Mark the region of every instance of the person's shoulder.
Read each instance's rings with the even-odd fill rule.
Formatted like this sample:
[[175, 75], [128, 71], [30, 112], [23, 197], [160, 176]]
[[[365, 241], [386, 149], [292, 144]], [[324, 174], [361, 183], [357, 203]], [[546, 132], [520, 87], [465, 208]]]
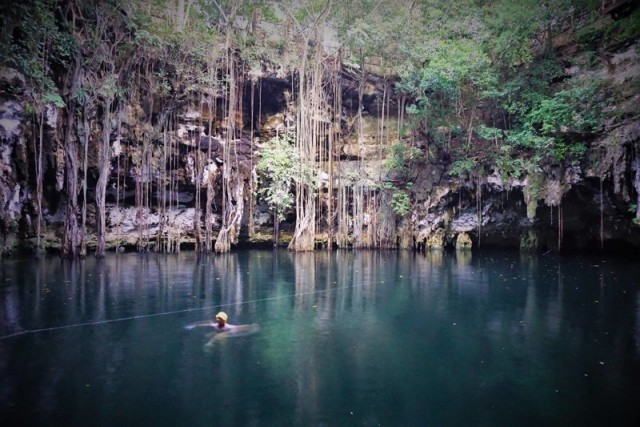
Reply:
[[225, 324], [222, 328], [218, 325], [214, 323], [213, 325], [216, 330], [221, 332], [228, 331], [234, 329], [234, 325]]

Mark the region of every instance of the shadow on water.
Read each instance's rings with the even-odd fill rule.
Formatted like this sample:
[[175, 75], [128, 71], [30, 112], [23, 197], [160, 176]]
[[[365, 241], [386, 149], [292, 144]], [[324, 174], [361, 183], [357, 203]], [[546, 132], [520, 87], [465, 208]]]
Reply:
[[[475, 253], [342, 251], [295, 254], [284, 251], [241, 251], [218, 256], [129, 254], [71, 262], [58, 259], [0, 260], [0, 395], [0, 423], [38, 425], [114, 425], [452, 425], [635, 425], [640, 421], [635, 400], [640, 394], [640, 273], [638, 265], [604, 257], [542, 257], [499, 252]], [[219, 309], [229, 313], [231, 323], [247, 327], [234, 335], [184, 327], [211, 318]]]

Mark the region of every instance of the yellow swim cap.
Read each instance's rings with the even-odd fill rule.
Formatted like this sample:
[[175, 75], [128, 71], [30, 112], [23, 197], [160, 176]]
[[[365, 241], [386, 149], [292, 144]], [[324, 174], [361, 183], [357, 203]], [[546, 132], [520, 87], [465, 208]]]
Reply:
[[228, 317], [226, 313], [224, 312], [220, 312], [214, 317], [223, 319], [226, 322], [228, 319]]

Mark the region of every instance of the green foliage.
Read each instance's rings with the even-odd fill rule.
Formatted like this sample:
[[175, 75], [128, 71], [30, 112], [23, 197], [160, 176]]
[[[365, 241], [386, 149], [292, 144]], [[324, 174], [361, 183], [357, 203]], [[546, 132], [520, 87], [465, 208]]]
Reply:
[[502, 139], [503, 135], [503, 130], [499, 128], [491, 127], [483, 124], [477, 127], [476, 126], [476, 131], [479, 137], [483, 139], [492, 141]]
[[399, 71], [405, 66], [405, 62], [420, 55], [414, 52], [414, 48], [420, 48], [425, 45], [425, 30], [420, 18], [420, 11], [413, 0], [382, 1], [376, 0], [349, 0], [347, 1], [333, 2], [330, 20], [337, 32], [337, 38], [345, 53], [343, 57], [347, 64], [362, 71], [363, 64], [365, 71], [387, 76], [398, 75]]
[[409, 213], [411, 210], [411, 198], [409, 192], [412, 186], [411, 183], [408, 183], [405, 190], [399, 188], [390, 182], [385, 182], [382, 186], [383, 189], [391, 192], [391, 203], [393, 211], [398, 215], [402, 217]]
[[67, 105], [65, 103], [59, 94], [55, 93], [49, 93], [44, 95], [42, 99], [42, 103], [45, 104], [51, 103], [52, 104], [59, 108], [63, 108]]
[[597, 19], [593, 19], [593, 21], [588, 23], [575, 31], [574, 36], [575, 42], [582, 46], [582, 48], [588, 51], [593, 51], [597, 50], [605, 36], [605, 30], [602, 25], [599, 25], [599, 21]]
[[597, 101], [597, 86], [586, 85], [582, 86], [577, 86], [571, 89], [557, 92], [549, 97], [541, 98], [532, 106], [530, 111], [525, 117], [525, 127], [532, 126], [536, 128], [544, 135], [557, 135], [570, 132], [579, 133], [594, 133], [601, 129], [603, 118], [602, 110], [603, 104]]
[[404, 216], [410, 212], [411, 208], [411, 203], [410, 196], [405, 192], [399, 191], [395, 191], [392, 195], [391, 203], [395, 213], [400, 216]]
[[397, 142], [387, 147], [387, 163], [386, 165], [392, 172], [405, 179], [409, 177], [416, 166], [424, 162], [424, 154], [420, 149], [406, 145], [404, 142]]
[[543, 57], [514, 73], [508, 73], [507, 78], [501, 88], [494, 93], [494, 98], [509, 116], [511, 125], [501, 130], [483, 126], [476, 127], [477, 136], [486, 140], [493, 140], [501, 149], [494, 154], [494, 159], [504, 174], [518, 178], [527, 173], [538, 173], [540, 166], [546, 163], [571, 162], [579, 161], [587, 151], [586, 141], [602, 130], [605, 117], [604, 111], [608, 104], [607, 98], [603, 94], [599, 82], [587, 80], [570, 80], [564, 84], [562, 90], [556, 91], [552, 90], [552, 83], [563, 77], [564, 73], [560, 64], [553, 58]]
[[281, 22], [281, 20], [277, 15], [272, 6], [268, 4], [266, 4], [262, 6], [261, 11], [261, 15], [263, 20], [270, 23], [277, 24]]
[[603, 110], [607, 106], [598, 83], [594, 81], [569, 81], [562, 90], [553, 90], [553, 83], [565, 78], [563, 67], [553, 56], [547, 35], [560, 31], [570, 18], [581, 14], [586, 17], [589, 30], [579, 31], [577, 38], [585, 43], [595, 42], [600, 36], [600, 29], [590, 24], [597, 19], [597, 2], [590, 0], [560, 0], [549, 2], [496, 0], [485, 4], [485, 23], [492, 36], [486, 48], [503, 72], [501, 85], [497, 86], [489, 97], [497, 101], [509, 118], [511, 124], [502, 130], [481, 126], [475, 129], [477, 135], [482, 139], [495, 141], [500, 148], [492, 157], [504, 174], [518, 178], [526, 174], [540, 174], [542, 164], [567, 161], [574, 162], [580, 160], [586, 152], [587, 147], [584, 141], [601, 131], [604, 121]]
[[520, 179], [527, 175], [542, 173], [540, 162], [540, 157], [536, 155], [530, 156], [522, 156], [518, 150], [509, 145], [503, 145], [498, 153], [496, 153], [495, 162], [502, 174], [504, 178], [511, 177], [516, 179]]
[[613, 22], [605, 31], [605, 37], [608, 42], [624, 42], [624, 41], [640, 37], [640, 8], [636, 7], [631, 14]]
[[408, 95], [413, 101], [408, 108], [409, 124], [414, 130], [423, 134], [430, 140], [442, 146], [454, 136], [468, 133], [473, 125], [478, 104], [482, 101], [495, 97], [497, 89], [498, 75], [483, 44], [488, 34], [483, 26], [477, 5], [472, 1], [451, 2], [445, 3], [432, 0], [426, 0], [421, 3], [426, 30], [421, 42], [410, 46], [405, 44], [403, 49], [407, 56], [398, 68], [401, 79], [396, 85], [397, 92]]
[[302, 162], [293, 144], [295, 138], [294, 134], [289, 133], [271, 138], [259, 154], [260, 158], [257, 167], [260, 179], [260, 188], [258, 192], [264, 199], [280, 220], [284, 220], [284, 214], [286, 210], [291, 208], [295, 201], [293, 191], [294, 183], [301, 183], [308, 184], [313, 188], [317, 188], [316, 173], [310, 165]]
[[449, 171], [451, 175], [460, 177], [464, 175], [470, 174], [477, 166], [477, 159], [468, 157], [469, 158], [459, 159], [455, 161]]
[[292, 144], [293, 140], [293, 136], [289, 134], [275, 137], [270, 140], [260, 153], [260, 159], [257, 165], [257, 169], [260, 175], [262, 184], [259, 193], [269, 205], [276, 214], [279, 220], [284, 220], [284, 214], [285, 210], [291, 208], [295, 201], [292, 190], [295, 179], [295, 169], [297, 164], [300, 163], [296, 152]]
[[504, 82], [501, 90], [495, 92], [496, 97], [502, 104], [505, 111], [513, 115], [518, 119], [523, 115], [527, 114], [531, 109], [533, 104], [539, 102], [542, 97], [550, 96], [552, 92], [551, 88], [551, 84], [554, 80], [562, 77], [564, 72], [562, 66], [557, 60], [548, 58], [543, 58], [525, 68], [521, 69], [513, 75], [508, 75]]
[[483, 2], [484, 21], [491, 36], [487, 40], [487, 49], [500, 67], [507, 70], [513, 70], [536, 62], [540, 51], [548, 55], [551, 47], [549, 36], [553, 36], [565, 29], [564, 25], [575, 17], [587, 14], [596, 16], [599, 4], [599, 0], [555, 0], [544, 2], [533, 0], [496, 0]]
[[[600, 132], [604, 119], [603, 109], [607, 104], [598, 97], [599, 86], [580, 81], [581, 85], [548, 95], [527, 90], [518, 101], [512, 102], [510, 111], [519, 118], [514, 129], [504, 131], [503, 152], [499, 157], [505, 169], [519, 175], [527, 168], [522, 163], [526, 161], [540, 162], [577, 161], [583, 157], [587, 150], [583, 137]], [[508, 156], [503, 155], [505, 150], [509, 152]], [[516, 151], [518, 158], [513, 158]]]
[[27, 93], [30, 97], [35, 109], [39, 110], [44, 103], [51, 102], [60, 107], [64, 104], [59, 96], [55, 94], [56, 89], [53, 77], [52, 66], [64, 66], [75, 48], [75, 44], [71, 35], [63, 30], [56, 21], [57, 2], [53, 0], [26, 0], [18, 3], [3, 4], [0, 9], [0, 63], [15, 68], [25, 77]]
[[[488, 7], [488, 23], [497, 36], [494, 52], [508, 70], [514, 70], [505, 74], [505, 81], [502, 90], [497, 91], [495, 95], [511, 118], [512, 125], [503, 132], [504, 139], [497, 138], [503, 148], [496, 156], [506, 170], [518, 175], [528, 170], [534, 165], [544, 162], [573, 161], [579, 160], [586, 152], [585, 140], [601, 131], [604, 121], [603, 109], [607, 106], [598, 83], [594, 81], [570, 81], [559, 91], [552, 90], [552, 83], [565, 77], [562, 65], [546, 50], [550, 46], [542, 46], [544, 39], [535, 38], [549, 31], [559, 31], [564, 22], [572, 16], [582, 15], [587, 20], [583, 29], [576, 32], [576, 40], [586, 44], [596, 42], [601, 35], [601, 29], [593, 23], [599, 18], [597, 12], [598, 3], [590, 0], [558, 1], [538, 4], [532, 1], [510, 2], [505, 0], [491, 3]], [[501, 47], [502, 42], [509, 39], [520, 40], [513, 46], [521, 46], [520, 41], [533, 48], [537, 42], [540, 47], [545, 47], [540, 56], [521, 58], [501, 56], [500, 52], [509, 55], [508, 43]], [[528, 64], [516, 70], [514, 66]]]
[[534, 44], [535, 36], [542, 31], [544, 23], [541, 19], [540, 1], [532, 0], [515, 1], [505, 0], [500, 0], [489, 3], [485, 8], [486, 23], [492, 34], [489, 48], [500, 64], [507, 68], [513, 68], [532, 63], [534, 56]]
[[414, 96], [419, 102], [423, 99], [452, 97], [457, 100], [462, 90], [471, 89], [481, 92], [494, 86], [496, 81], [489, 57], [485, 55], [477, 44], [469, 40], [460, 40], [458, 41], [443, 41], [432, 51], [430, 56], [419, 65], [407, 63], [401, 75], [402, 80], [397, 86], [397, 90]]

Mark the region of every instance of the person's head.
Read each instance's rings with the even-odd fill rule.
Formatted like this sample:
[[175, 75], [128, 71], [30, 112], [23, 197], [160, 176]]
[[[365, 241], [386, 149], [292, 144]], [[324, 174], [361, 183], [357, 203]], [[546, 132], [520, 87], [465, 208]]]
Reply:
[[215, 317], [218, 326], [223, 327], [226, 323], [228, 319], [228, 317], [226, 313], [224, 312], [219, 312]]

